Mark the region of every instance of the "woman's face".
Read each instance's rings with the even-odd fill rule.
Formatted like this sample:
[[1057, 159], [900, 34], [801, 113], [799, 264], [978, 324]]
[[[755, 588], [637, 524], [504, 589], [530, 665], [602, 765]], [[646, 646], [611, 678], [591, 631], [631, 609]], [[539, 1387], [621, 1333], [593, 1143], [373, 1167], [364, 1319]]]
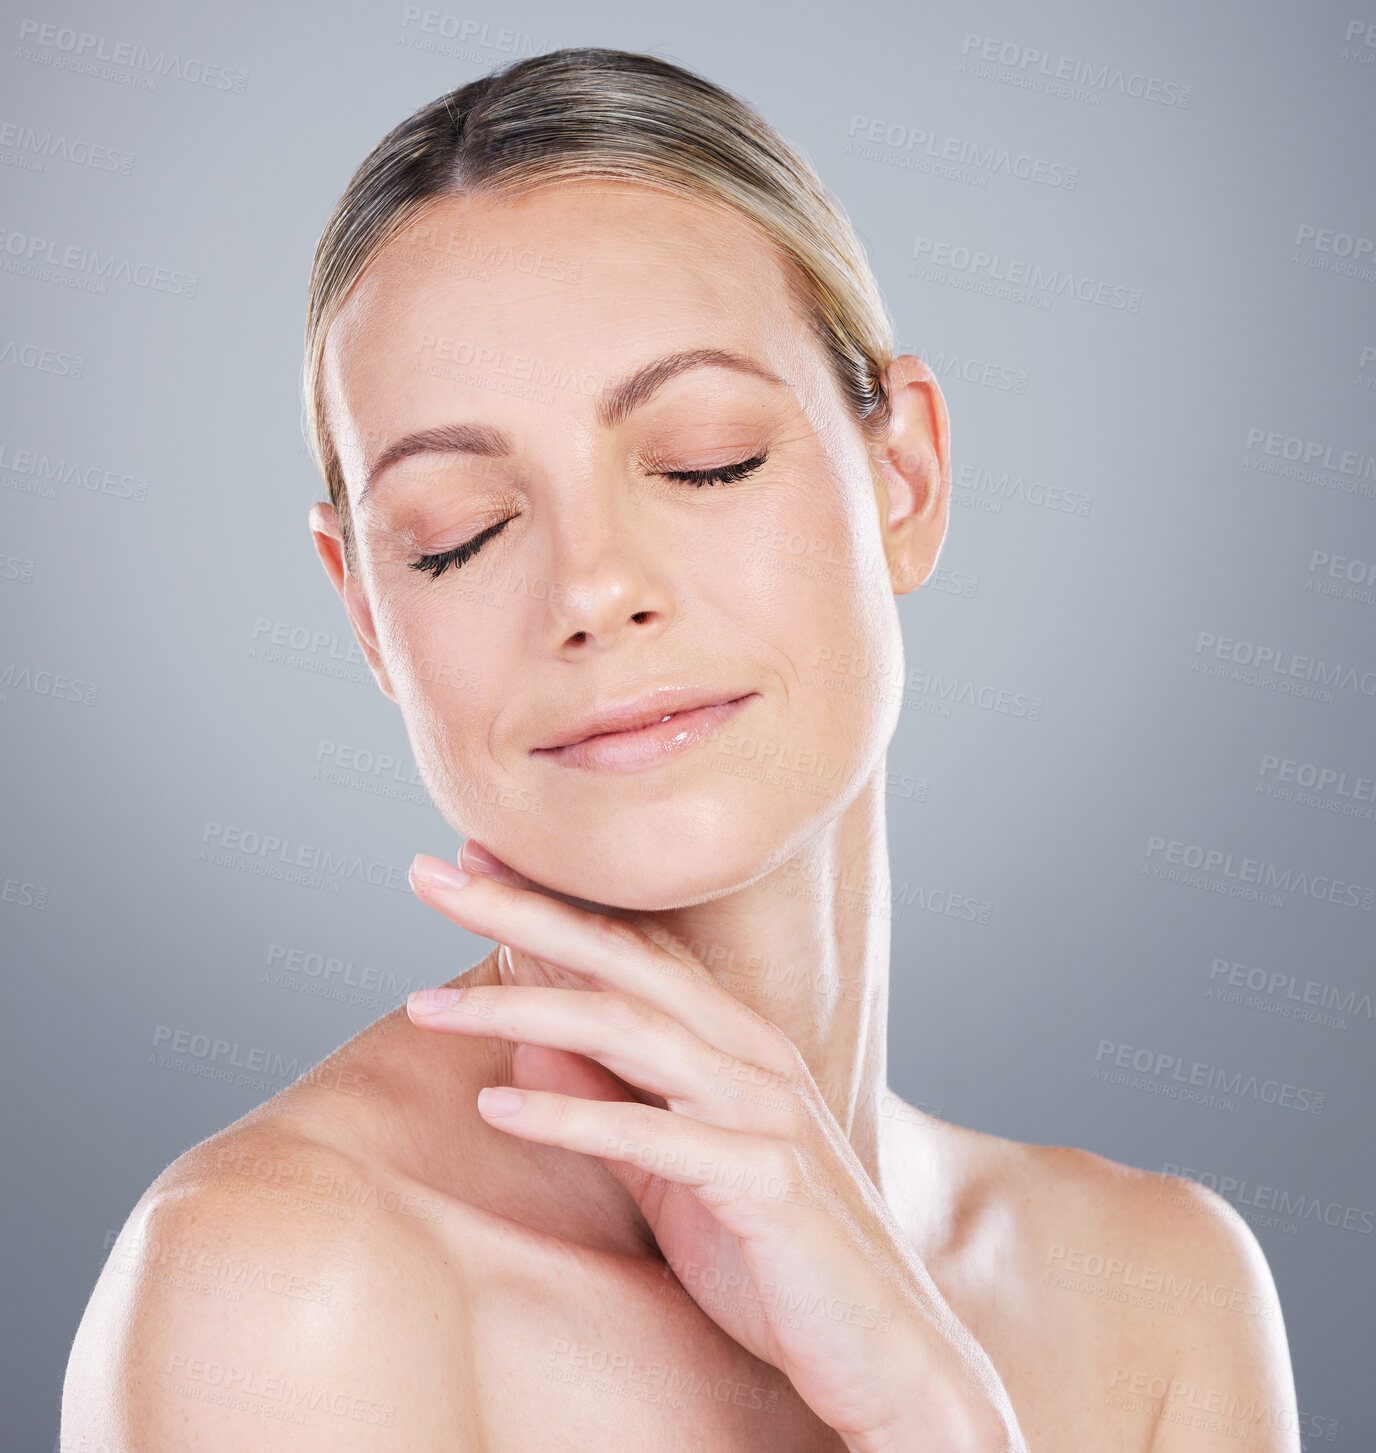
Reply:
[[[548, 186], [511, 203], [456, 197], [434, 204], [376, 258], [330, 329], [324, 362], [329, 418], [346, 476], [357, 544], [357, 573], [343, 571], [332, 509], [316, 506], [317, 541], [383, 689], [401, 705], [417, 764], [447, 821], [529, 877], [571, 897], [642, 910], [685, 906], [746, 884], [787, 859], [849, 804], [881, 763], [900, 708], [902, 656], [887, 512], [895, 471], [868, 448], [791, 296], [769, 241], [737, 215], [639, 186], [614, 182]], [[554, 752], [590, 715], [670, 687], [728, 708], [674, 718], [638, 739]], [[700, 350], [738, 356], [741, 368], [709, 363], [641, 375], [647, 364]], [[917, 547], [931, 569], [945, 525], [945, 491]], [[737, 465], [724, 481], [704, 482], [704, 473]], [[476, 552], [443, 557], [481, 535]]]

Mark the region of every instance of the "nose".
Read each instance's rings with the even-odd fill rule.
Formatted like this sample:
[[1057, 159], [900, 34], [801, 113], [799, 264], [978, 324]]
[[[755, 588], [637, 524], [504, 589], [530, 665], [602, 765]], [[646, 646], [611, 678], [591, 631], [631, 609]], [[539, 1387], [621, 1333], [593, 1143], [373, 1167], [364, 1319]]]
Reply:
[[662, 633], [673, 617], [673, 603], [668, 583], [656, 565], [652, 543], [626, 532], [615, 519], [596, 529], [585, 518], [574, 539], [567, 540], [559, 555], [561, 565], [550, 593], [548, 646], [557, 654], [580, 654], [612, 648], [634, 635], [645, 642]]

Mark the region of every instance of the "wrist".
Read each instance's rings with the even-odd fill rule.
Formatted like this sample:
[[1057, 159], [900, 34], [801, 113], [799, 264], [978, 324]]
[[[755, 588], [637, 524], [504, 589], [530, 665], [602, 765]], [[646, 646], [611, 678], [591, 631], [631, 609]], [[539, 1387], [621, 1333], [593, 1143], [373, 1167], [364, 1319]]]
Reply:
[[996, 1410], [987, 1406], [980, 1408], [934, 1410], [929, 1403], [910, 1418], [902, 1419], [881, 1430], [858, 1436], [842, 1435], [847, 1453], [1026, 1453], [1026, 1446], [1019, 1435]]
[[914, 1364], [899, 1364], [922, 1369], [893, 1379], [891, 1407], [864, 1432], [839, 1430], [848, 1453], [1029, 1453], [1007, 1392], [987, 1356], [976, 1345], [974, 1358], [957, 1356], [956, 1366], [947, 1366], [944, 1377], [935, 1375], [931, 1350]]

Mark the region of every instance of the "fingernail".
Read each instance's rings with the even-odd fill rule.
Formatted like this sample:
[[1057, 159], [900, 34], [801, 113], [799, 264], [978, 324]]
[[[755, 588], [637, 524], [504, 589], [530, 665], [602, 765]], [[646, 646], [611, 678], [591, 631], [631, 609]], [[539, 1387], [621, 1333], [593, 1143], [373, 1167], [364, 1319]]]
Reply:
[[433, 987], [410, 992], [407, 999], [407, 1010], [423, 1015], [434, 1014], [450, 1008], [459, 1000], [463, 991], [456, 987]]
[[488, 1087], [480, 1090], [477, 1099], [478, 1108], [481, 1113], [493, 1116], [504, 1116], [518, 1111], [525, 1099], [522, 1091], [507, 1087]]
[[487, 874], [511, 873], [509, 867], [480, 845], [468, 839], [464, 844], [460, 856], [468, 868], [475, 872]]
[[455, 889], [462, 888], [468, 881], [470, 875], [455, 865], [444, 860], [417, 853], [409, 870], [413, 883], [418, 881], [423, 884], [433, 884], [442, 888]]

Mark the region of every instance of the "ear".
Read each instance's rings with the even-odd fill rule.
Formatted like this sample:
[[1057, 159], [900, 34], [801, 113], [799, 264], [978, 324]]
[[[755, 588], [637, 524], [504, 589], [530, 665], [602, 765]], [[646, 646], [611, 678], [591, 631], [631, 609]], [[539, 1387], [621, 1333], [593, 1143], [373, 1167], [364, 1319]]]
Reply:
[[948, 523], [950, 489], [949, 424], [945, 401], [934, 374], [926, 363], [910, 354], [895, 358], [884, 375], [892, 410], [892, 423], [885, 441], [873, 449], [876, 468], [875, 488], [881, 531], [894, 593], [903, 595], [923, 584], [935, 568]]
[[390, 700], [397, 699], [378, 648], [370, 603], [359, 581], [349, 570], [345, 556], [342, 529], [333, 503], [317, 502], [311, 506], [309, 521], [317, 552], [334, 587], [344, 603], [351, 626], [380, 688]]

